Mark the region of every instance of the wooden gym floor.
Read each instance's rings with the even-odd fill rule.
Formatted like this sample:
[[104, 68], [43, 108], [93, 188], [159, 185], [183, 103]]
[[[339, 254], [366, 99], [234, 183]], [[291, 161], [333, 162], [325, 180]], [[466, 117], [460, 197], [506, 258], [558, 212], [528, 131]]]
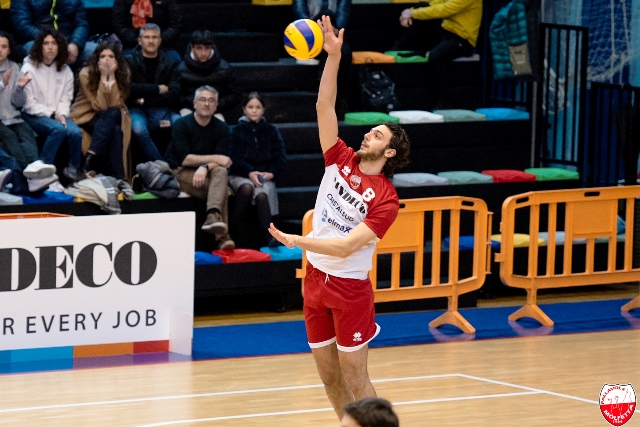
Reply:
[[[600, 390], [605, 383], [631, 383], [640, 394], [640, 371], [637, 367], [640, 330], [456, 342], [371, 349], [369, 370], [379, 395], [393, 401], [403, 426], [607, 426], [597, 403]], [[310, 353], [279, 356], [258, 357], [35, 373], [0, 375], [0, 426], [287, 426], [339, 426], [326, 398]], [[638, 285], [617, 285], [595, 292], [554, 293], [540, 298], [540, 302], [630, 298], [638, 294]], [[241, 314], [197, 317], [196, 326], [294, 319], [301, 315], [297, 312], [280, 314]], [[479, 306], [517, 305], [524, 302], [523, 297], [479, 301]], [[627, 425], [640, 425], [640, 415], [636, 414]]]

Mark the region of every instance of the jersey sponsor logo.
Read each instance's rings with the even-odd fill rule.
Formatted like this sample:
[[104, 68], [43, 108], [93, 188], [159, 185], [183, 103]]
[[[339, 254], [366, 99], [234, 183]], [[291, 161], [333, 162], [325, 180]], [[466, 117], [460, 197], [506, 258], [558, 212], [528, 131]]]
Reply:
[[361, 177], [360, 177], [356, 175], [352, 175], [349, 180], [349, 183], [351, 187], [355, 190], [356, 189], [360, 186], [361, 182]]
[[346, 176], [348, 176], [351, 172], [351, 171], [350, 167], [345, 165], [342, 169], [341, 172], [342, 173]]
[[[335, 182], [335, 188], [338, 192], [338, 196], [351, 205], [364, 215], [366, 212], [366, 206], [355, 196], [350, 193], [348, 189], [344, 188], [337, 179]], [[376, 196], [372, 189], [369, 189], [373, 195], [369, 200]]]
[[331, 225], [340, 231], [346, 234], [350, 232], [352, 228], [343, 224], [339, 223], [339, 222], [332, 218], [327, 218], [327, 222], [330, 226]]
[[63, 84], [63, 80], [61, 79], [55, 79], [55, 85], [59, 85], [58, 86]]
[[341, 215], [346, 221], [353, 222], [355, 219], [342, 209], [342, 207], [340, 206], [338, 201], [334, 198], [332, 194], [327, 194], [327, 198], [334, 211]]

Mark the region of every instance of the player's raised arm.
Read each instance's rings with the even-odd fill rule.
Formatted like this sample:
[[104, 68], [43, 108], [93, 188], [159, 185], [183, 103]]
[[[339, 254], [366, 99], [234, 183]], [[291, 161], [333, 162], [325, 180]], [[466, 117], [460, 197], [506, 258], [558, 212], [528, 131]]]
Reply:
[[325, 152], [331, 148], [337, 142], [338, 132], [338, 122], [335, 107], [337, 92], [337, 78], [340, 60], [344, 29], [340, 30], [336, 37], [330, 20], [328, 16], [324, 16], [318, 22], [323, 30], [324, 40], [324, 49], [328, 55], [320, 82], [317, 102], [316, 106], [318, 121], [319, 135], [322, 151]]

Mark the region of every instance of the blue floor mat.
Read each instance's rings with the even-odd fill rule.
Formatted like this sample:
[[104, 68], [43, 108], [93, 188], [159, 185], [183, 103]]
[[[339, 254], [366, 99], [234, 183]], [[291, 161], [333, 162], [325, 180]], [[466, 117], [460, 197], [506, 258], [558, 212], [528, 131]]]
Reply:
[[[428, 323], [444, 312], [436, 311], [377, 315], [376, 320], [381, 327], [381, 332], [370, 344], [371, 348], [416, 344], [477, 339], [486, 339], [525, 336], [607, 331], [640, 328], [640, 310], [635, 310], [629, 313], [621, 312], [620, 308], [629, 300], [608, 300], [601, 301], [548, 304], [541, 304], [541, 308], [556, 324], [552, 327], [544, 327], [532, 319], [525, 319], [515, 322], [510, 322], [507, 317], [520, 307], [515, 307], [462, 309], [460, 313], [476, 328], [476, 334], [464, 334], [455, 327], [445, 326], [437, 329], [429, 328]], [[309, 352], [303, 320], [271, 323], [196, 328], [194, 332], [193, 347], [193, 360], [239, 357], [272, 355]]]

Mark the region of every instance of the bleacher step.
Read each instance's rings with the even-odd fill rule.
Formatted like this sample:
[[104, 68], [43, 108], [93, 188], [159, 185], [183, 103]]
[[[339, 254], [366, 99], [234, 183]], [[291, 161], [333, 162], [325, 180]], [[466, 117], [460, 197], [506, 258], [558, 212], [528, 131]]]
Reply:
[[318, 66], [297, 64], [293, 58], [281, 58], [274, 61], [266, 62], [239, 62], [230, 64], [239, 85], [261, 92], [264, 91], [284, 91], [288, 90], [297, 91], [312, 91], [317, 89], [318, 83]]

